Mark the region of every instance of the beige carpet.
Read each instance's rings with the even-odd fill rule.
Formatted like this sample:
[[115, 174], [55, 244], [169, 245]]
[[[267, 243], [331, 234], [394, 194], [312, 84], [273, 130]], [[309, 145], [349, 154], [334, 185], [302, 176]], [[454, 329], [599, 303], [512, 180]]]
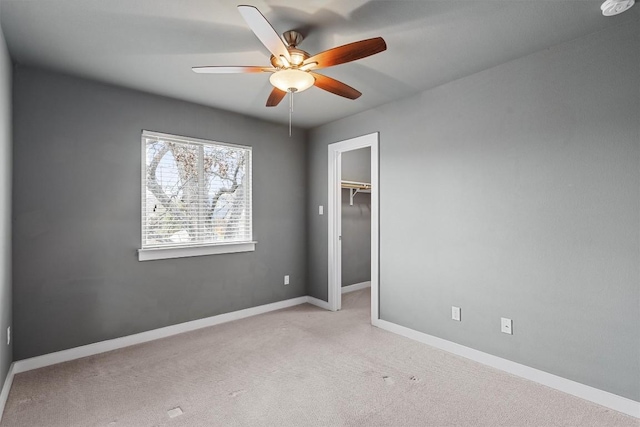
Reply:
[[16, 375], [1, 426], [423, 426], [640, 426], [639, 420], [370, 326], [369, 321], [369, 289], [344, 295], [343, 311], [333, 314], [308, 305], [287, 309]]

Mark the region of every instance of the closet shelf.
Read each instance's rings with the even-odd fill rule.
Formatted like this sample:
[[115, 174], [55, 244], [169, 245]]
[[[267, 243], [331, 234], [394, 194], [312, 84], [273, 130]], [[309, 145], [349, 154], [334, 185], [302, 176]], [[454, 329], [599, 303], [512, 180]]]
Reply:
[[353, 205], [353, 200], [355, 195], [359, 193], [371, 193], [371, 187], [372, 189], [371, 183], [352, 181], [341, 180], [341, 188], [345, 188], [350, 190], [350, 205]]

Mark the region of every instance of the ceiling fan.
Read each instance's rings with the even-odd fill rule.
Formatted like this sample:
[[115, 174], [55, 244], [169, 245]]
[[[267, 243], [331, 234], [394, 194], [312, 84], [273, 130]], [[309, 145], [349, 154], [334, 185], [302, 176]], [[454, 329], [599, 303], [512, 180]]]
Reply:
[[[384, 39], [380, 37], [363, 40], [330, 49], [312, 56], [297, 47], [302, 41], [304, 37], [298, 32], [294, 30], [285, 32], [282, 39], [262, 14], [256, 7], [247, 5], [238, 5], [238, 9], [250, 28], [264, 45], [271, 53], [270, 66], [200, 66], [191, 68], [194, 72], [215, 74], [226, 73], [256, 73], [265, 72], [272, 73], [269, 80], [274, 87], [266, 102], [267, 107], [277, 106], [287, 93], [300, 92], [314, 86], [334, 94], [350, 99], [356, 99], [362, 95], [359, 91], [339, 81], [313, 71], [361, 59], [384, 51], [387, 47]], [[290, 102], [290, 114], [292, 110], [292, 96]]]

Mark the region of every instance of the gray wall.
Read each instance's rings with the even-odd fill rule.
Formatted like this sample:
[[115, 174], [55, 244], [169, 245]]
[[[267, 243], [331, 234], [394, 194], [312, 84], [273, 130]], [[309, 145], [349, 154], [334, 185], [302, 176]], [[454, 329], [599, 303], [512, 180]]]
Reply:
[[[640, 274], [639, 270], [640, 248], [640, 63], [639, 22], [635, 20], [507, 63], [402, 100], [315, 129], [310, 133], [309, 204], [313, 209], [327, 201], [327, 144], [380, 130], [380, 312], [383, 319], [636, 400], [640, 400]], [[326, 300], [327, 228], [326, 216], [309, 215], [310, 295]], [[513, 336], [500, 333], [500, 316], [513, 318]], [[450, 320], [450, 306], [462, 306], [462, 323]]]
[[[14, 259], [15, 359], [21, 359], [227, 312], [306, 295], [305, 164], [305, 133], [297, 129], [289, 139], [287, 128], [214, 109], [34, 69], [17, 67], [14, 72]], [[141, 130], [144, 129], [253, 146], [253, 191], [255, 252], [141, 262], [137, 261], [136, 250], [140, 247], [141, 221]], [[283, 286], [283, 275], [290, 274], [291, 285]]]
[[[350, 189], [342, 189], [341, 199], [342, 219], [342, 276], [342, 287], [371, 280], [371, 195], [366, 193], [357, 193], [354, 197], [354, 204], [350, 205]], [[341, 157], [341, 174], [343, 180], [362, 182], [371, 182], [371, 149], [368, 147], [344, 152]]]
[[12, 74], [12, 64], [6, 46], [3, 33], [0, 26], [0, 384], [4, 383], [7, 372], [12, 361], [12, 352], [13, 342], [8, 347], [7, 343], [7, 327], [11, 325], [12, 317], [12, 285], [11, 262], [11, 214], [12, 128], [12, 107], [11, 96]]

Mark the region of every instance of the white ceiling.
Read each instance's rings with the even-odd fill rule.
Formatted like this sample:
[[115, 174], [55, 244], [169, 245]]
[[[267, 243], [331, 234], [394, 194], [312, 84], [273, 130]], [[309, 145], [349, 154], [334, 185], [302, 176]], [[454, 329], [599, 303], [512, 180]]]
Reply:
[[[321, 71], [360, 90], [364, 95], [353, 102], [313, 87], [295, 97], [294, 125], [310, 128], [413, 94], [555, 45], [640, 16], [638, 5], [625, 14], [608, 18], [600, 15], [600, 0], [519, 0], [469, 1], [271, 0], [254, 0], [247, 3], [258, 7], [279, 33], [292, 29], [299, 29], [307, 37], [299, 47], [313, 54], [331, 47], [381, 35], [387, 42], [388, 50], [372, 57]], [[204, 75], [192, 73], [191, 67], [205, 65], [268, 65], [270, 55], [249, 29], [231, 0], [0, 0], [1, 26], [14, 61], [206, 105], [285, 124], [288, 119], [288, 102], [271, 109], [264, 106], [271, 87], [266, 73], [239, 75]]]

